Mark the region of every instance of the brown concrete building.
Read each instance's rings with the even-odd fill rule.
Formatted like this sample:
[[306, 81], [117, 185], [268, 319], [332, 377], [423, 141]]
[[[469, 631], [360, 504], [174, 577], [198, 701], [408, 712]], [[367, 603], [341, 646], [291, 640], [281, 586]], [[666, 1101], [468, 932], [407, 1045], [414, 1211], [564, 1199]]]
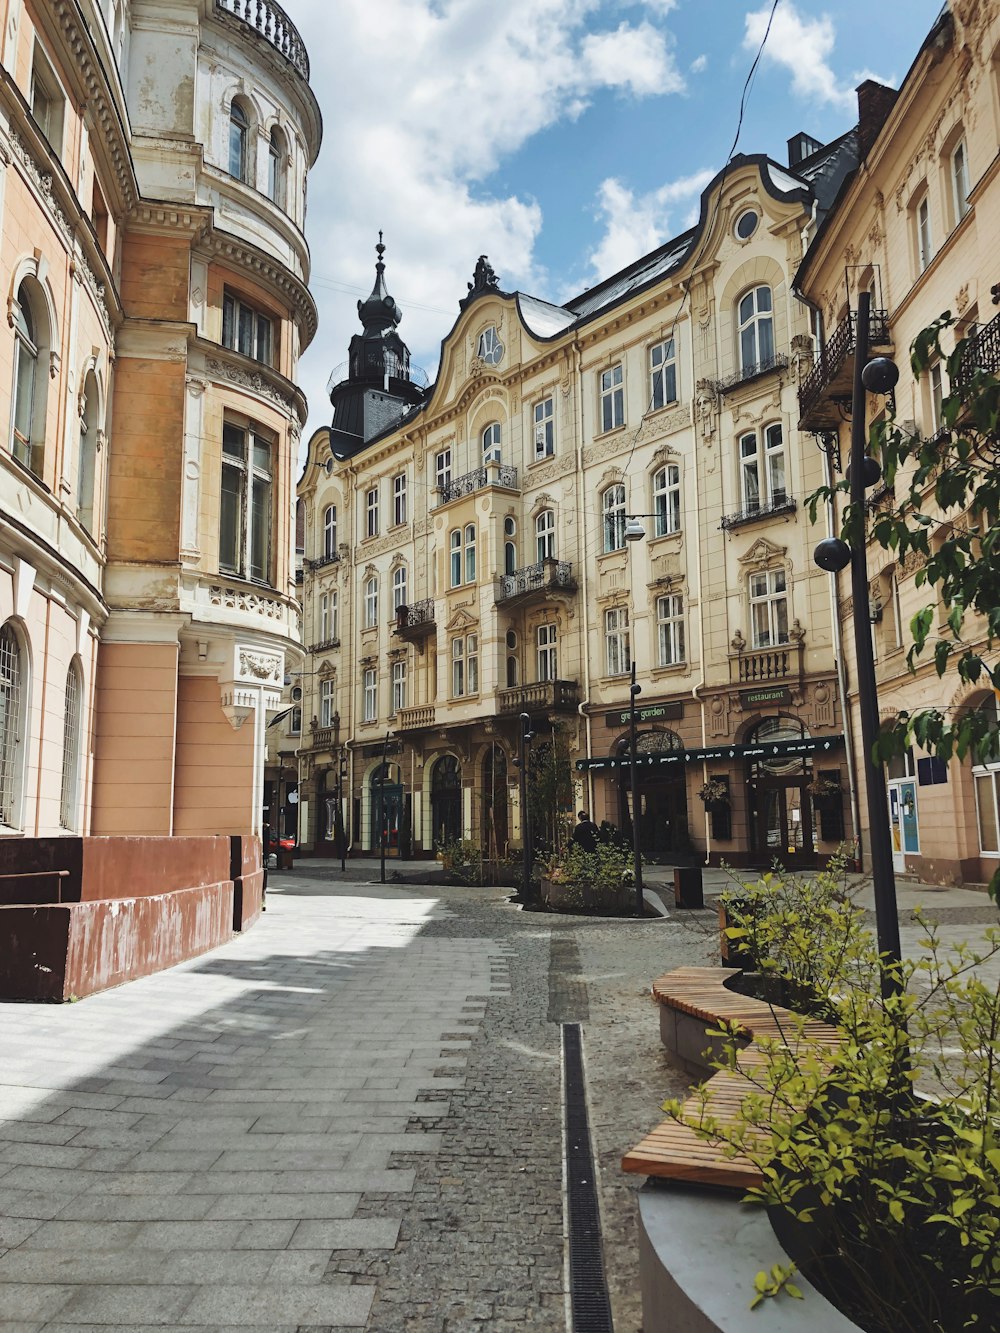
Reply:
[[304, 226], [306, 175], [319, 150], [321, 125], [304, 46], [284, 12], [269, 0], [84, 0], [80, 7], [49, 0], [6, 0], [0, 79], [0, 255], [7, 293], [9, 334], [0, 353], [0, 393], [6, 394], [9, 435], [0, 462], [0, 834], [246, 834], [260, 829], [266, 718], [277, 707], [286, 664], [298, 661], [299, 630], [291, 524], [294, 465], [306, 405], [294, 382], [298, 357], [316, 330]]
[[[872, 291], [876, 351], [893, 355], [902, 373], [895, 394], [896, 416], [930, 439], [942, 427], [941, 402], [949, 387], [943, 361], [915, 381], [909, 367], [909, 349], [917, 334], [948, 310], [958, 322], [942, 341], [947, 354], [958, 336], [974, 334], [973, 362], [996, 374], [1000, 369], [1000, 7], [995, 1], [951, 0], [931, 30], [898, 92], [869, 83], [861, 87], [860, 163], [844, 186], [796, 276], [796, 286], [814, 307], [823, 349], [800, 389], [800, 428], [828, 438], [846, 462], [848, 429], [843, 408], [849, 402], [858, 291]], [[889, 798], [896, 867], [934, 882], [989, 881], [1000, 857], [1000, 765], [942, 764], [915, 751], [889, 768]], [[922, 707], [997, 709], [990, 691], [960, 688], [953, 675], [937, 676], [927, 652], [914, 676], [906, 667], [912, 616], [929, 602], [928, 591], [916, 585], [917, 560], [896, 561], [874, 544], [867, 551], [871, 578], [869, 603], [881, 713], [885, 720]], [[852, 714], [856, 714], [850, 581], [844, 573], [838, 591]], [[940, 533], [969, 516], [951, 513], [937, 516]], [[883, 490], [871, 493], [872, 506], [890, 498]], [[869, 398], [869, 415], [882, 409], [882, 399]]]

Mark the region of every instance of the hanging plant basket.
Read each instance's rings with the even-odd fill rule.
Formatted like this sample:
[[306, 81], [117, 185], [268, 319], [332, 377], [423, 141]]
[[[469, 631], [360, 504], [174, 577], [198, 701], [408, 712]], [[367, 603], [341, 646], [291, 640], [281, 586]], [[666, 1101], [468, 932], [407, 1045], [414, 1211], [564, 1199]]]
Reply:
[[709, 810], [728, 807], [730, 801], [728, 785], [715, 779], [711, 779], [700, 788], [697, 794]]

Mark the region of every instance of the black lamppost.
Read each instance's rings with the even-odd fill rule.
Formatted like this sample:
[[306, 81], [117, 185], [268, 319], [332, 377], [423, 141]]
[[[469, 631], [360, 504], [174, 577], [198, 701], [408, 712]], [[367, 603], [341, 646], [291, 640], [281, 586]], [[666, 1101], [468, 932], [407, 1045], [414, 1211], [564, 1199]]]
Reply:
[[380, 853], [380, 880], [383, 885], [386, 881], [386, 814], [384, 794], [386, 777], [388, 748], [390, 739], [390, 733], [387, 729], [383, 746], [379, 785], [379, 809], [378, 813], [379, 821]]
[[631, 663], [630, 706], [630, 747], [632, 824], [633, 846], [633, 869], [636, 900], [636, 915], [641, 918], [644, 914], [644, 897], [640, 843], [638, 780], [637, 730], [636, 725], [636, 698], [641, 692], [641, 686], [636, 683], [636, 666], [634, 658]]
[[850, 564], [858, 694], [869, 827], [869, 844], [879, 949], [882, 958], [881, 987], [883, 996], [887, 998], [901, 991], [900, 963], [901, 951], [886, 788], [882, 764], [873, 758], [879, 729], [877, 688], [868, 608], [869, 598], [865, 520], [865, 489], [879, 482], [882, 474], [878, 462], [866, 454], [866, 391], [888, 395], [898, 381], [898, 369], [890, 359], [879, 356], [868, 362], [871, 293], [860, 292], [856, 320], [850, 463], [849, 470], [851, 517], [849, 544], [839, 538], [827, 538], [818, 544], [814, 553], [815, 563], [828, 572], [838, 572]]
[[531, 719], [529, 713], [521, 713], [518, 756], [519, 778], [519, 794], [521, 813], [522, 839], [522, 870], [520, 896], [522, 903], [528, 903], [532, 899], [531, 878], [531, 835], [527, 796], [527, 762], [530, 744], [535, 734], [531, 728]]
[[346, 832], [343, 816], [343, 790], [345, 785], [347, 760], [344, 746], [337, 745], [338, 769], [334, 818], [334, 831], [335, 843], [340, 857], [342, 873], [346, 871]]

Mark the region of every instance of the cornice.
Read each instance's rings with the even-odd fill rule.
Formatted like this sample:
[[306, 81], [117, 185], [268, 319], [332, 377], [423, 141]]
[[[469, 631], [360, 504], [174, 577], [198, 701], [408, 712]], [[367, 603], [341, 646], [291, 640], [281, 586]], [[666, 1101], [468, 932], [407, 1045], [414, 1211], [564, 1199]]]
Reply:
[[278, 407], [290, 417], [295, 416], [302, 427], [306, 422], [307, 406], [304, 394], [295, 384], [275, 370], [209, 340], [196, 338], [193, 345], [205, 356], [205, 374], [221, 383], [244, 388]]

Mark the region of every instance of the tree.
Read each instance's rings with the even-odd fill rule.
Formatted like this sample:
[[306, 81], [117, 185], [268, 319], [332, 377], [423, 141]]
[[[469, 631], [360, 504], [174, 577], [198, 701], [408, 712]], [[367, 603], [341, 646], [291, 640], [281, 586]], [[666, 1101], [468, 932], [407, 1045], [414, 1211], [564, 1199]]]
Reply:
[[[917, 337], [911, 349], [911, 367], [917, 379], [938, 363], [946, 366], [949, 390], [941, 405], [941, 429], [927, 440], [897, 421], [891, 409], [870, 430], [870, 452], [879, 461], [890, 495], [898, 484], [901, 494], [867, 524], [869, 538], [902, 561], [910, 555], [920, 562], [914, 581], [934, 596], [909, 622], [913, 641], [906, 658], [911, 673], [930, 655], [939, 678], [953, 672], [963, 684], [1000, 685], [1000, 378], [984, 363], [983, 343], [977, 336], [960, 338], [947, 358], [941, 347], [941, 335], [956, 322], [947, 311]], [[899, 714], [897, 721], [881, 731], [874, 754], [877, 762], [902, 753], [913, 743], [943, 759], [985, 758], [997, 752], [997, 727], [986, 710], [926, 708]], [[841, 536], [850, 543], [855, 532], [864, 530], [865, 518], [846, 506]], [[845, 480], [810, 497], [813, 518], [820, 501], [850, 487]], [[1000, 869], [989, 886], [994, 898], [1000, 885]]]

